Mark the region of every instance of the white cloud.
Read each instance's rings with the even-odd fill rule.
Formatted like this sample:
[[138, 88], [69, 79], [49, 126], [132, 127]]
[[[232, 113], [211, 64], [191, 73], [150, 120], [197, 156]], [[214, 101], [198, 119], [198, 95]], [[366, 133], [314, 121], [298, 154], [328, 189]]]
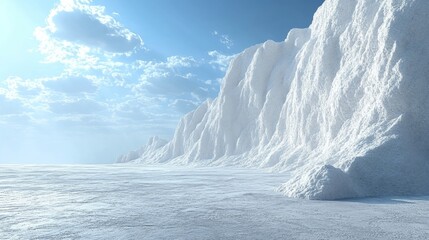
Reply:
[[215, 97], [219, 85], [213, 81], [207, 81], [200, 79], [200, 73], [204, 74], [209, 66], [218, 71], [225, 71], [226, 68], [233, 56], [224, 55], [216, 51], [209, 52], [211, 59], [207, 60], [201, 59], [197, 60], [191, 57], [175, 56], [168, 57], [165, 61], [144, 61], [140, 60], [135, 62], [133, 70], [139, 73], [139, 82], [131, 86], [132, 92], [138, 96], [161, 97], [167, 98], [170, 103], [169, 106], [181, 112], [185, 109], [193, 109], [193, 105], [190, 105], [190, 102], [185, 102], [181, 101], [173, 104], [170, 102], [179, 99], [186, 100], [195, 103], [200, 103], [209, 98]]
[[220, 41], [226, 48], [230, 49], [234, 44], [232, 39], [227, 35], [221, 35], [220, 37]]
[[41, 114], [44, 110], [45, 97], [43, 94], [43, 87], [38, 79], [34, 80], [25, 80], [18, 77], [9, 77], [4, 81], [0, 83], [0, 95], [2, 95], [2, 99], [0, 105], [0, 112], [11, 114], [22, 115], [26, 115], [30, 116], [34, 114]]
[[225, 73], [230, 63], [235, 57], [237, 55], [225, 55], [215, 50], [213, 51], [208, 52], [208, 55], [213, 58], [210, 61], [209, 59], [209, 64], [214, 68], [219, 70]]
[[218, 37], [219, 42], [224, 45], [227, 49], [231, 49], [231, 48], [234, 44], [234, 43], [230, 36], [226, 34], [222, 34], [215, 30], [215, 31], [212, 32], [212, 35]]
[[192, 57], [172, 56], [163, 61], [136, 61], [134, 68], [135, 71], [140, 73], [139, 83], [132, 86], [133, 94], [154, 97], [162, 97], [167, 98], [169, 102], [178, 99], [191, 99], [193, 94], [199, 95], [200, 99], [204, 99], [211, 95], [203, 81], [199, 79], [198, 75], [199, 67], [207, 67], [207, 63], [203, 60], [197, 60]]
[[40, 82], [36, 81], [25, 80], [19, 77], [10, 77], [5, 80], [5, 88], [3, 88], [0, 92], [4, 92], [4, 94], [8, 97], [12, 99], [28, 99], [29, 97], [33, 97], [38, 95], [40, 93], [41, 87]]
[[176, 76], [181, 76], [187, 78], [191, 77], [189, 73], [181, 74], [180, 69], [184, 68], [188, 68], [198, 66], [197, 62], [194, 58], [190, 57], [174, 56], [169, 56], [166, 61], [146, 61], [138, 60], [134, 65], [135, 70], [142, 71], [140, 78], [143, 81], [148, 81], [149, 79], [164, 78]]
[[[187, 56], [171, 56], [162, 61], [147, 61], [139, 60], [129, 63], [110, 61], [106, 61], [104, 67], [99, 69], [68, 69], [59, 76], [25, 80], [18, 77], [11, 77], [0, 83], [0, 94], [16, 102], [4, 101], [1, 106], [10, 106], [2, 108], [3, 114], [12, 114], [10, 109], [15, 109], [13, 114], [23, 114], [28, 116], [34, 124], [48, 125], [57, 123], [60, 118], [68, 118], [63, 122], [68, 122], [70, 118], [80, 118], [80, 116], [96, 116], [110, 120], [109, 126], [130, 125], [140, 125], [144, 122], [150, 122], [158, 118], [156, 114], [163, 113], [167, 114], [172, 118], [177, 119], [180, 114], [192, 109], [200, 103], [210, 97], [214, 97], [217, 90], [217, 82], [202, 80], [200, 74], [211, 66], [217, 69], [225, 64], [221, 62], [229, 57], [215, 51], [211, 53], [212, 60], [197, 59]], [[71, 122], [90, 123], [74, 120]]]
[[189, 79], [197, 77], [198, 76], [192, 73], [187, 73], [185, 74], [180, 75], [182, 74], [178, 74], [178, 76], [184, 78], [185, 79]]
[[186, 67], [191, 67], [196, 65], [197, 63], [197, 61], [192, 57], [186, 56], [188, 57], [178, 56], [171, 56], [167, 58], [166, 66], [167, 68]]
[[87, 64], [95, 65], [99, 60], [98, 52], [107, 55], [123, 54], [128, 55], [143, 47], [143, 42], [139, 35], [131, 31], [123, 26], [111, 16], [107, 15], [103, 6], [97, 6], [89, 5], [90, 1], [74, 0], [62, 0], [50, 13], [47, 19], [47, 26], [36, 28], [34, 34], [40, 43], [39, 50], [45, 55], [48, 62], [61, 62], [70, 64], [77, 61], [83, 65]]

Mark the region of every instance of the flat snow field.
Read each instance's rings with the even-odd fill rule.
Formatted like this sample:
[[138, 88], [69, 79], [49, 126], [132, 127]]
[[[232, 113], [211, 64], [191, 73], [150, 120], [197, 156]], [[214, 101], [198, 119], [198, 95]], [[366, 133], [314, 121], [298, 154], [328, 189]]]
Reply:
[[265, 173], [261, 171], [226, 168], [183, 168], [116, 165], [59, 166], [24, 166], [0, 165], [0, 239], [167, 239], [425, 239], [429, 239], [429, 197], [399, 197], [337, 201], [311, 201], [286, 198], [274, 190], [288, 179], [287, 175]]

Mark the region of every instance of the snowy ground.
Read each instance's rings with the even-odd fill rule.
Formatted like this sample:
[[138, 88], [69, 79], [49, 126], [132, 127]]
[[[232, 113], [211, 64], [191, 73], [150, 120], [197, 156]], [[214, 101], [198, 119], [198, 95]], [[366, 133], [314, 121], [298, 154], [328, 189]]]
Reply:
[[347, 201], [307, 201], [287, 198], [274, 191], [277, 186], [286, 180], [287, 176], [263, 173], [259, 171], [217, 168], [198, 169], [180, 168], [163, 168], [119, 165], [101, 166], [10, 166], [2, 165], [0, 169], [0, 239], [259, 239], [429, 239], [429, 197], [409, 197], [353, 200]]

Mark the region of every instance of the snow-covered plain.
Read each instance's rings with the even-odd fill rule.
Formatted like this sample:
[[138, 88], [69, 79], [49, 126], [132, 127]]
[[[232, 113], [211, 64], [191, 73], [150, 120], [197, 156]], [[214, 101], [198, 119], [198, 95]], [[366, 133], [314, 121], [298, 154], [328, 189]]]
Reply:
[[117, 165], [93, 166], [9, 166], [0, 166], [0, 239], [128, 239], [311, 239], [429, 239], [429, 197], [409, 197], [362, 199], [335, 201], [312, 201], [287, 198], [275, 191], [279, 182], [290, 177], [283, 174], [271, 174], [256, 170], [225, 168], [190, 168]]

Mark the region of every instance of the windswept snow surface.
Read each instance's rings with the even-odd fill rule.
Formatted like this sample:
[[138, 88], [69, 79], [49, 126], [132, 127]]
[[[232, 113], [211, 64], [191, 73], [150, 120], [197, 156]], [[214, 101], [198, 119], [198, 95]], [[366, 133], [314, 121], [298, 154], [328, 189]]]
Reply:
[[146, 240], [173, 239], [178, 240], [261, 239], [396, 239], [427, 240], [429, 236], [429, 197], [419, 197], [366, 199], [347, 201], [310, 201], [287, 198], [274, 190], [280, 181], [288, 178], [287, 174], [271, 174], [253, 170], [226, 168], [177, 168], [118, 165], [105, 166], [0, 166], [0, 240], [21, 240], [38, 239], [42, 240], [77, 239], [94, 240], [98, 239], [133, 240]]
[[291, 31], [284, 42], [277, 43], [270, 41], [247, 49], [233, 60], [225, 77], [218, 98], [206, 102], [181, 120], [171, 141], [164, 146], [143, 152], [134, 162], [143, 163], [163, 163], [207, 165], [236, 165], [269, 168], [276, 171], [292, 172], [294, 176], [279, 188], [286, 196], [313, 199], [333, 199], [372, 196], [429, 194], [429, 30], [428, 26], [429, 0], [326, 0], [316, 13], [309, 29], [296, 29]]

